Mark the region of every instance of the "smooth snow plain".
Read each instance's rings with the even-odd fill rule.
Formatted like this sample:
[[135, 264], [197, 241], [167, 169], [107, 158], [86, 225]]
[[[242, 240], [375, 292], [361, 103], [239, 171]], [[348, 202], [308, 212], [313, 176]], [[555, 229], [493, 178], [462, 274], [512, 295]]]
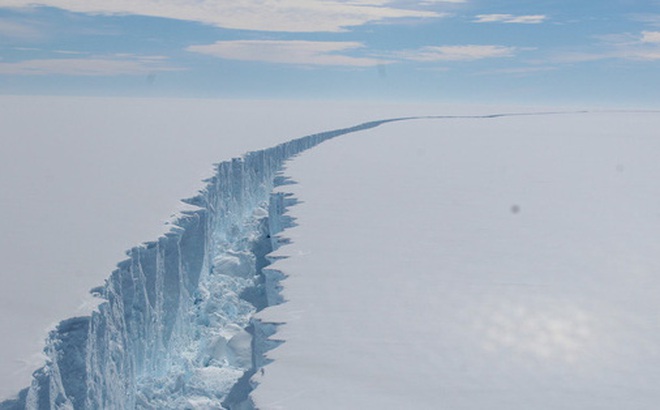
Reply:
[[331, 102], [179, 100], [55, 97], [22, 97], [2, 96], [0, 100], [0, 126], [2, 142], [0, 153], [0, 254], [3, 264], [0, 292], [0, 327], [3, 331], [0, 346], [0, 400], [10, 397], [29, 384], [31, 373], [44, 363], [43, 349], [47, 331], [66, 318], [89, 314], [98, 302], [89, 295], [89, 290], [102, 284], [118, 262], [126, 258], [124, 251], [142, 242], [155, 240], [171, 228], [164, 223], [173, 212], [186, 208], [178, 200], [192, 196], [205, 185], [201, 180], [214, 174], [211, 164], [309, 134], [351, 126], [367, 121], [398, 116], [497, 112], [502, 108]]
[[281, 323], [273, 338], [285, 342], [267, 354], [272, 361], [253, 377], [258, 384], [251, 397], [261, 410], [354, 409], [656, 409], [660, 400], [660, 209], [659, 114], [614, 112], [478, 119], [417, 120], [392, 123], [329, 141], [289, 161], [285, 174], [298, 183], [277, 188], [293, 195], [301, 202], [287, 210], [298, 224], [282, 234], [291, 241], [272, 256], [285, 257], [268, 268], [281, 270], [287, 277], [282, 282], [285, 303], [256, 314], [262, 321]]

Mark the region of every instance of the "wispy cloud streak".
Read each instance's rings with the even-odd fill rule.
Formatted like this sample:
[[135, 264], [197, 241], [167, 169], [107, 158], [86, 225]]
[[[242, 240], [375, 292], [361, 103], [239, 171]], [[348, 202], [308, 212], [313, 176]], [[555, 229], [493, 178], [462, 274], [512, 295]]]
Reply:
[[492, 58], [513, 57], [518, 50], [516, 47], [510, 47], [498, 45], [454, 45], [452, 46], [428, 46], [413, 50], [405, 50], [394, 54], [399, 58], [407, 60], [423, 62], [444, 61], [471, 61]]
[[345, 31], [348, 27], [359, 26], [372, 22], [401, 18], [435, 18], [443, 16], [442, 13], [416, 8], [404, 8], [391, 6], [391, 1], [381, 0], [357, 0], [353, 1], [331, 0], [192, 0], [13, 0], [4, 0], [0, 7], [49, 6], [80, 13], [95, 14], [141, 15], [197, 22], [232, 29], [286, 32], [336, 32]]
[[70, 58], [36, 59], [13, 62], [0, 62], [0, 75], [30, 75], [35, 76], [54, 75], [77, 76], [106, 76], [129, 75], [143, 75], [165, 71], [182, 71], [182, 68], [167, 66], [165, 57], [157, 56], [141, 56], [120, 55], [116, 56], [97, 56], [86, 58]]
[[363, 44], [356, 42], [297, 41], [263, 40], [237, 40], [235, 41], [220, 41], [207, 45], [196, 45], [188, 47], [188, 51], [204, 54], [225, 59], [262, 62], [293, 65], [322, 66], [341, 66], [364, 67], [387, 63], [390, 61], [374, 58], [349, 56], [344, 53], [363, 48]]
[[477, 23], [494, 23], [517, 24], [538, 24], [542, 23], [549, 18], [545, 15], [523, 15], [501, 14], [482, 14], [476, 16], [474, 22]]

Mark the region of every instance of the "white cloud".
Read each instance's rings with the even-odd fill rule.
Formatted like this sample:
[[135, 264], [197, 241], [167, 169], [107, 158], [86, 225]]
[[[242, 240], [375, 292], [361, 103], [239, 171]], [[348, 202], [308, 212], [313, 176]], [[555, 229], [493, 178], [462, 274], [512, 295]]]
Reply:
[[363, 44], [356, 42], [291, 41], [267, 40], [236, 40], [234, 41], [220, 41], [207, 45], [196, 45], [188, 47], [188, 51], [204, 54], [227, 59], [247, 61], [254, 61], [295, 65], [347, 66], [364, 67], [388, 63], [388, 61], [379, 59], [347, 56], [339, 53], [362, 48]]
[[39, 51], [44, 51], [40, 48], [30, 47], [12, 47], [12, 50], [28, 52]]
[[660, 43], [660, 32], [656, 31], [643, 31], [641, 41], [644, 43]]
[[80, 58], [37, 59], [15, 62], [0, 62], [0, 75], [60, 75], [83, 76], [105, 76], [128, 75], [145, 75], [160, 71], [180, 71], [182, 68], [170, 67], [162, 63], [166, 58], [159, 56], [98, 56], [100, 57]]
[[1, 7], [49, 6], [80, 13], [97, 14], [126, 14], [159, 17], [198, 22], [226, 28], [268, 31], [297, 32], [336, 32], [343, 31], [348, 27], [395, 18], [433, 18], [442, 17], [441, 13], [425, 10], [406, 9], [388, 6], [392, 0], [196, 0], [13, 0], [2, 0]]
[[441, 61], [471, 61], [489, 58], [494, 58], [511, 57], [515, 55], [517, 48], [497, 45], [461, 45], [457, 46], [429, 46], [414, 50], [407, 50], [397, 53], [397, 56], [403, 59], [422, 62]]
[[540, 24], [549, 18], [545, 15], [517, 15], [519, 16], [508, 14], [483, 14], [481, 15], [477, 15], [474, 21], [476, 23], [495, 23], [518, 24]]

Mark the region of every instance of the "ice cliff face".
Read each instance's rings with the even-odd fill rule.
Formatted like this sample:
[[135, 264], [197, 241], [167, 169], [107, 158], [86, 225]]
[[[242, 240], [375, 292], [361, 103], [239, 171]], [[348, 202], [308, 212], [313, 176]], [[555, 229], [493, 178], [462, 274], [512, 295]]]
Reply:
[[253, 388], [249, 379], [265, 362], [264, 353], [278, 343], [267, 338], [275, 332], [276, 325], [250, 319], [256, 311], [281, 302], [277, 286], [282, 274], [274, 270], [263, 269], [270, 263], [266, 255], [279, 246], [278, 232], [293, 223], [285, 214], [286, 207], [295, 202], [292, 198], [271, 192], [275, 186], [288, 182], [279, 172], [287, 159], [326, 140], [348, 133], [375, 127], [390, 120], [384, 120], [304, 137], [218, 164], [217, 171], [200, 194], [185, 201], [198, 208], [180, 214], [169, 233], [155, 241], [134, 247], [102, 286], [91, 291], [105, 300], [91, 316], [64, 320], [50, 334], [45, 349], [48, 359], [46, 366], [35, 372], [31, 386], [22, 391], [17, 399], [0, 403], [1, 409], [251, 409], [249, 393]]

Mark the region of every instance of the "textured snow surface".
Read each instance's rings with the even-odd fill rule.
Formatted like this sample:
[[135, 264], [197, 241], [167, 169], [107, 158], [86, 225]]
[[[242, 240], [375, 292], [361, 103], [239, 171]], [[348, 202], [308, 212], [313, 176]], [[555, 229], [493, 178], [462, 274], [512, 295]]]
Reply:
[[363, 409], [656, 409], [660, 400], [660, 208], [659, 115], [648, 113], [606, 113], [482, 119], [426, 120], [399, 122], [327, 142], [289, 162], [285, 173], [299, 184], [279, 187], [301, 201], [288, 211], [298, 225], [283, 232], [292, 242], [274, 253], [283, 258], [270, 266], [288, 275], [281, 283], [286, 302], [256, 314], [261, 320], [283, 323], [273, 337], [285, 342], [266, 355], [273, 361], [252, 378], [260, 383], [252, 395], [260, 410]]

